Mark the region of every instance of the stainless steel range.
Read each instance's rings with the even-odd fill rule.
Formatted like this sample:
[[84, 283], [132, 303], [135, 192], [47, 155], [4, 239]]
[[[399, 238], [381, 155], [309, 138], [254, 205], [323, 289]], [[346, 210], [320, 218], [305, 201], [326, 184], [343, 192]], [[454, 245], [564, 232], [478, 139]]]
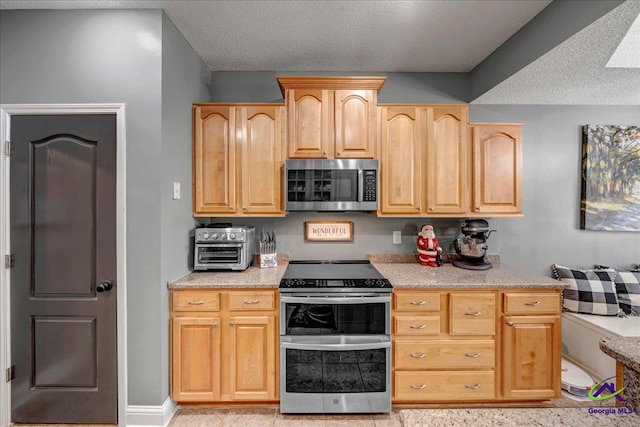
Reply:
[[390, 372], [391, 362], [390, 313], [392, 285], [367, 261], [291, 261], [280, 283], [281, 389], [280, 409], [282, 413], [372, 413], [391, 412], [391, 387]]

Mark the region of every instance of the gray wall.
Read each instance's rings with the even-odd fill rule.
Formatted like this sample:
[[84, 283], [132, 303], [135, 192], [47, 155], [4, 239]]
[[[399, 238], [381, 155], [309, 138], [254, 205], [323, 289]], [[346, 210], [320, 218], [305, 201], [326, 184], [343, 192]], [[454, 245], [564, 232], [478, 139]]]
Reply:
[[[187, 271], [187, 230], [192, 228], [190, 186], [191, 102], [208, 100], [209, 71], [159, 10], [2, 10], [0, 14], [0, 103], [126, 103], [127, 165], [127, 229], [128, 405], [161, 405], [168, 396], [168, 317], [166, 282]], [[182, 182], [184, 194], [181, 201], [171, 201], [170, 182], [174, 180]]]
[[[612, 124], [638, 124], [640, 107], [520, 106], [470, 105], [470, 121], [524, 123], [523, 218], [493, 218], [488, 221], [497, 231], [488, 240], [489, 252], [500, 254], [503, 262], [545, 275], [550, 275], [550, 265], [555, 262], [583, 266], [599, 263], [621, 266], [640, 263], [640, 232], [598, 232], [579, 230], [581, 139], [581, 125], [589, 123]], [[203, 219], [199, 222], [231, 222], [235, 224], [246, 224], [277, 231], [279, 252], [291, 254], [292, 259], [364, 259], [368, 253], [415, 253], [416, 233], [422, 224], [431, 223], [444, 250], [454, 252], [450, 244], [459, 233], [459, 220], [438, 218], [378, 218], [365, 213], [306, 213], [294, 212], [283, 218], [240, 219], [236, 218]], [[466, 75], [422, 73], [387, 73], [388, 79], [379, 94], [379, 103], [462, 103], [466, 98], [468, 83]], [[216, 72], [212, 74], [212, 101], [232, 102], [235, 90], [243, 102], [266, 102], [280, 94], [274, 77], [285, 72], [246, 73]], [[354, 222], [354, 242], [304, 242], [304, 224], [305, 220], [348, 220]], [[402, 245], [392, 245], [392, 233], [395, 229], [402, 231]], [[257, 88], [255, 99], [247, 88]]]
[[554, 263], [587, 267], [595, 263], [617, 266], [628, 266], [640, 263], [640, 232], [585, 231], [580, 228], [581, 143], [582, 139], [581, 126], [585, 124], [640, 125], [640, 106], [513, 106], [480, 105], [470, 107], [470, 121], [516, 122], [523, 123], [523, 203], [524, 217], [515, 219], [495, 219], [490, 222], [498, 231], [489, 241], [500, 253], [503, 261], [541, 274], [550, 275], [550, 265]]
[[[160, 186], [161, 220], [161, 246], [160, 303], [159, 322], [161, 337], [160, 344], [162, 387], [162, 397], [169, 396], [169, 323], [168, 290], [165, 283], [172, 281], [188, 272], [189, 232], [195, 227], [192, 215], [192, 133], [191, 118], [192, 102], [206, 102], [209, 98], [210, 72], [207, 66], [196, 54], [168, 17], [163, 13], [162, 20], [162, 146]], [[181, 182], [181, 199], [173, 200], [173, 182]], [[140, 363], [144, 362], [146, 355], [142, 353]]]

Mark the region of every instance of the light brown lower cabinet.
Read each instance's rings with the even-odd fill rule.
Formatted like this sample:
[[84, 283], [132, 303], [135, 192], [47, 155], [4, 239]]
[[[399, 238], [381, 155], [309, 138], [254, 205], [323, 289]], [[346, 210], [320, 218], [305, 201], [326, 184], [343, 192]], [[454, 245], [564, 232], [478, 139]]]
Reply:
[[227, 402], [272, 402], [278, 400], [278, 370], [277, 295], [274, 290], [257, 290], [253, 289], [231, 290], [206, 289], [196, 290], [171, 290], [171, 398], [177, 402], [200, 402], [204, 403]]
[[560, 289], [531, 289], [501, 290], [497, 289], [467, 290], [441, 289], [437, 290], [395, 289], [393, 297], [393, 403], [469, 402], [520, 401], [546, 400], [560, 395], [561, 326], [560, 319]]

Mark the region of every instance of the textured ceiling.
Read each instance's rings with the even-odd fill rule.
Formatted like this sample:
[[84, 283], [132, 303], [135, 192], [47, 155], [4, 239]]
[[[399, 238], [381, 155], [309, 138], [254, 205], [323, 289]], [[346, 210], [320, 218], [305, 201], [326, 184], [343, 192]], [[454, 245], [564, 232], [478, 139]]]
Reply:
[[[122, 9], [163, 9], [212, 71], [342, 72], [469, 72], [547, 6], [550, 0], [375, 1], [243, 1], [73, 0], [0, 0], [1, 9], [92, 9], [99, 8]], [[640, 82], [639, 69], [621, 68], [604, 68], [640, 11], [640, 0], [629, 0], [477, 98], [471, 103], [496, 104], [582, 104], [639, 105], [640, 90], [629, 85]]]

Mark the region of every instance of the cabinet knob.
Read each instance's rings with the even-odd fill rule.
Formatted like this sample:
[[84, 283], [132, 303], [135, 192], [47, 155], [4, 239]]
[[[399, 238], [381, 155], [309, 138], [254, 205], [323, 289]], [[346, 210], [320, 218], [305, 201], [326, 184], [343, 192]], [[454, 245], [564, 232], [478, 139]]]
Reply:
[[336, 155], [339, 156], [341, 155], [341, 152], [337, 152]]
[[213, 325], [214, 328], [217, 328], [218, 326], [218, 322], [214, 322]]
[[481, 209], [480, 205], [479, 207], [478, 205], [476, 208], [477, 211], [480, 211]]
[[233, 208], [230, 204], [228, 207], [229, 210], [232, 210]]
[[512, 321], [507, 321], [507, 325], [512, 327], [514, 324]]
[[423, 208], [420, 206], [416, 207], [417, 210], [419, 211]]
[[323, 150], [322, 155], [327, 155], [327, 151], [325, 150]]
[[434, 211], [434, 208], [433, 207], [429, 207], [428, 211], [429, 210], [430, 211]]
[[235, 323], [234, 322], [230, 322], [229, 325], [231, 327], [235, 326]]

